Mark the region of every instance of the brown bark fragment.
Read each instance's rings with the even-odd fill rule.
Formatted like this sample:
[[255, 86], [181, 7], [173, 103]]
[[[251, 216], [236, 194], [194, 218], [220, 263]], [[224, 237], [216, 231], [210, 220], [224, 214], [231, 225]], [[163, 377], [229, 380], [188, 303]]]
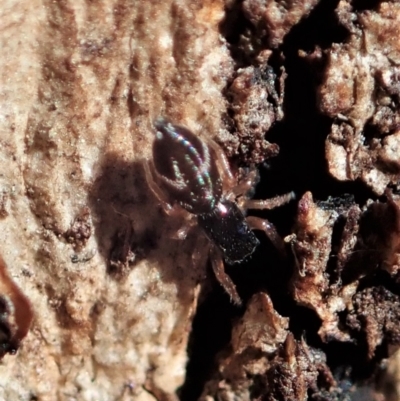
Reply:
[[351, 329], [361, 332], [367, 345], [368, 351], [368, 358], [372, 358], [377, 347], [384, 341], [389, 345], [394, 345], [398, 346], [400, 342], [400, 329], [398, 323], [400, 311], [400, 298], [383, 287], [376, 287], [374, 288], [369, 288], [359, 292], [354, 298], [353, 303], [353, 309], [347, 317], [347, 323]]
[[206, 384], [201, 400], [207, 400], [210, 396], [214, 399], [229, 399], [234, 396], [244, 400], [251, 400], [258, 396], [258, 378], [263, 376], [268, 369], [270, 364], [269, 359], [286, 339], [288, 322], [285, 318], [281, 317], [274, 309], [271, 301], [267, 294], [259, 293], [254, 295], [247, 306], [246, 312], [240, 321], [235, 324], [232, 333], [231, 346], [222, 352], [218, 360], [218, 371], [213, 379]]
[[291, 0], [287, 1], [277, 0], [272, 1], [262, 0], [245, 0], [243, 4], [243, 9], [247, 17], [257, 29], [260, 35], [267, 37], [269, 47], [278, 47], [282, 42], [284, 37], [294, 25], [298, 23], [302, 18], [306, 17], [319, 1], [317, 0]]
[[[306, 193], [300, 201], [298, 208], [298, 219], [295, 239], [292, 239], [292, 245], [296, 260], [296, 268], [291, 283], [294, 299], [299, 303], [316, 311], [322, 322], [319, 334], [324, 341], [334, 338], [341, 341], [348, 341], [351, 337], [340, 329], [338, 313], [344, 310], [357, 288], [357, 282], [352, 282], [347, 285], [341, 285], [341, 277], [344, 266], [352, 252], [356, 243], [360, 210], [356, 205], [348, 204], [341, 205], [327, 202], [319, 205], [314, 203], [310, 193]], [[332, 241], [333, 231], [340, 218], [346, 220], [341, 236], [340, 245], [334, 249], [334, 256], [332, 255], [333, 247]], [[328, 263], [333, 256], [336, 260], [335, 269], [329, 272]]]
[[[283, 399], [293, 401], [307, 401], [310, 389], [314, 392], [314, 396], [318, 399], [318, 395], [324, 388], [327, 395], [336, 384], [328, 367], [323, 352], [319, 351], [308, 346], [305, 341], [296, 341], [291, 333], [287, 331], [287, 319], [282, 318], [274, 311], [272, 303], [266, 294], [260, 293], [253, 296], [242, 319], [233, 327], [231, 345], [221, 353], [218, 359], [218, 370], [207, 384], [200, 400], [232, 399], [238, 397], [244, 401], [257, 399], [272, 400]], [[334, 390], [325, 400], [334, 400], [336, 395]]]
[[342, 24], [349, 30], [350, 36], [346, 44], [335, 44], [326, 52], [327, 64], [323, 81], [319, 89], [319, 106], [322, 112], [335, 119], [326, 142], [326, 154], [330, 173], [339, 180], [353, 180], [360, 179], [373, 189], [375, 193], [381, 195], [389, 184], [396, 185], [400, 176], [400, 151], [398, 137], [398, 130], [400, 121], [399, 106], [399, 69], [397, 65], [400, 58], [400, 47], [397, 39], [400, 29], [400, 5], [396, 2], [382, 2], [377, 9], [358, 12], [352, 11], [351, 2], [342, 0], [338, 5], [337, 13]]
[[276, 156], [279, 152], [279, 148], [277, 144], [272, 144], [265, 140], [265, 133], [270, 129], [274, 122], [281, 120], [283, 117], [283, 96], [285, 73], [283, 72], [278, 84], [280, 93], [278, 95], [275, 85], [276, 77], [271, 67], [268, 66], [265, 60], [265, 64], [258, 67], [248, 67], [244, 69], [239, 69], [237, 75], [228, 91], [228, 96], [232, 99], [230, 107], [233, 113], [233, 118], [235, 123], [236, 147], [237, 148], [234, 152], [230, 151], [231, 155], [239, 155], [242, 160], [252, 163], [260, 163], [269, 158]]

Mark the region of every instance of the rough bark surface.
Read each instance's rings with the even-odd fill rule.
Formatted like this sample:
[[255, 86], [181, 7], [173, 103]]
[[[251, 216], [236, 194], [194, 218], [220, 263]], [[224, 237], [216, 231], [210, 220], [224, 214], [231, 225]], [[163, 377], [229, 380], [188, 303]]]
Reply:
[[1, 253], [7, 264], [9, 274], [31, 303], [34, 315], [31, 328], [17, 354], [5, 356], [0, 367], [0, 398], [6, 400], [75, 400], [171, 399], [185, 378], [186, 350], [191, 320], [196, 307], [198, 284], [206, 273], [191, 270], [190, 250], [182, 253], [181, 242], [171, 239], [179, 226], [179, 221], [168, 222], [145, 183], [141, 164], [148, 155], [153, 133], [152, 121], [160, 115], [167, 115], [198, 132], [225, 133], [220, 117], [225, 108], [225, 100], [221, 93], [231, 72], [231, 63], [225, 42], [219, 35], [218, 25], [224, 15], [223, 2], [162, 1], [156, 6], [151, 2], [108, 1], [100, 3], [88, 1], [7, 1], [2, 3], [0, 14], [0, 82], [0, 147], [2, 210]]
[[[150, 157], [156, 117], [163, 116], [192, 130], [196, 135], [214, 137], [231, 159], [235, 175], [246, 175], [247, 168], [279, 155], [285, 160], [291, 173], [264, 185], [262, 169], [259, 191], [296, 191], [298, 200], [286, 229], [287, 255], [272, 253], [261, 235], [259, 248], [241, 271], [242, 276], [260, 273], [247, 287], [238, 280], [234, 281], [246, 306], [242, 310], [231, 305], [225, 308], [238, 318], [229, 322], [229, 337], [212, 356], [214, 367], [204, 372], [196, 396], [203, 400], [305, 400], [335, 401], [383, 399], [370, 385], [380, 372], [379, 388], [391, 401], [399, 399], [400, 296], [400, 209], [399, 56], [400, 6], [396, 1], [359, 3], [354, 1], [320, 2], [316, 0], [170, 1], [31, 1], [4, 0], [0, 10], [0, 243], [0, 400], [105, 400], [172, 401], [185, 394], [186, 376], [200, 331], [191, 346], [189, 339], [198, 305], [207, 297], [207, 252], [193, 252], [202, 239], [191, 231], [184, 242], [176, 238], [185, 217], [168, 217], [146, 182], [143, 164]], [[317, 29], [309, 42], [295, 39], [308, 23], [323, 29], [325, 13], [333, 16], [343, 35], [319, 42]], [[313, 159], [322, 159], [326, 174], [319, 183], [312, 180], [320, 172], [305, 168], [309, 148], [317, 149]], [[299, 92], [305, 69], [313, 70], [315, 81]], [[280, 140], [292, 153], [273, 142], [290, 124], [290, 140]], [[303, 115], [296, 110], [305, 102], [314, 114]], [[309, 48], [289, 47], [294, 43], [307, 43]], [[381, 372], [390, 354], [385, 375]], [[319, 135], [312, 136], [315, 123]]]
[[321, 111], [336, 119], [326, 142], [326, 152], [330, 173], [339, 180], [353, 180], [360, 178], [380, 196], [389, 184], [396, 185], [400, 177], [400, 135], [398, 128], [400, 120], [399, 113], [399, 72], [400, 50], [398, 36], [400, 25], [400, 5], [395, 2], [383, 2], [375, 9], [355, 13], [350, 1], [339, 1], [337, 12], [339, 19], [349, 32], [350, 36], [346, 43], [333, 45], [327, 52], [327, 66], [323, 82], [319, 89]]

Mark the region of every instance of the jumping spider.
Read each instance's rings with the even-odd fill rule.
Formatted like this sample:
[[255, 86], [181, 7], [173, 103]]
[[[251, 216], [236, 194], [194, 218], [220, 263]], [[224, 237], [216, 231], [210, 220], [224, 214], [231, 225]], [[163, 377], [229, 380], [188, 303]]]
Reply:
[[283, 242], [275, 228], [268, 220], [244, 214], [247, 209], [271, 209], [285, 204], [294, 198], [293, 192], [267, 200], [251, 200], [245, 196], [256, 184], [258, 177], [257, 171], [253, 170], [237, 184], [230, 170], [228, 161], [222, 149], [211, 139], [201, 139], [185, 127], [173, 124], [162, 117], [155, 121], [156, 134], [153, 145], [153, 160], [145, 163], [146, 177], [150, 188], [161, 202], [167, 214], [180, 213], [188, 214], [190, 224], [180, 230], [179, 237], [184, 239], [190, 227], [197, 223], [209, 240], [209, 249], [212, 266], [217, 279], [236, 304], [242, 304], [235, 285], [229, 276], [225, 273], [223, 259], [229, 264], [239, 263], [253, 253], [259, 242], [252, 230], [262, 230], [279, 250], [283, 251]]

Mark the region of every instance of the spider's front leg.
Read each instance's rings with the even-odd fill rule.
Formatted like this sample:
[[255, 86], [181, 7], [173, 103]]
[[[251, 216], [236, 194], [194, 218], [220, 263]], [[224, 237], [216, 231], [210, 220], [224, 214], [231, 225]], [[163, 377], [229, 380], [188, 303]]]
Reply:
[[[285, 244], [282, 238], [278, 233], [274, 225], [266, 219], [258, 217], [252, 216], [247, 216], [246, 221], [251, 229], [264, 231], [267, 236], [274, 245], [279, 251], [283, 255], [285, 255]], [[252, 200], [252, 199], [244, 201], [244, 207], [249, 209], [270, 210], [283, 205], [296, 198], [294, 192], [290, 192], [290, 193], [272, 198], [264, 200]]]
[[238, 305], [238, 306], [242, 305], [242, 301], [238, 293], [235, 285], [229, 276], [225, 271], [225, 267], [221, 253], [215, 246], [211, 246], [210, 253], [210, 259], [213, 270], [216, 277], [218, 281], [229, 295], [234, 304]]
[[282, 238], [278, 233], [274, 225], [266, 219], [261, 218], [254, 216], [247, 216], [246, 221], [249, 226], [252, 230], [259, 230], [264, 231], [269, 239], [282, 255], [285, 255], [285, 244]]
[[[257, 183], [259, 179], [258, 170], [253, 169], [235, 185], [230, 189], [226, 197], [232, 201], [236, 199], [237, 197], [241, 197], [247, 194], [250, 190], [254, 189], [254, 188]], [[246, 201], [243, 199], [239, 201], [240, 207], [245, 208], [242, 204]]]
[[286, 194], [277, 196], [273, 198], [257, 200], [253, 199], [246, 199], [243, 203], [243, 207], [246, 209], [271, 210], [278, 207], [282, 206], [288, 203], [296, 198], [295, 194], [293, 191]]
[[[210, 261], [214, 274], [218, 281], [230, 297], [234, 304], [241, 306], [242, 302], [241, 299], [237, 292], [235, 285], [229, 276], [225, 271], [225, 267], [221, 251], [199, 230], [198, 231], [192, 255], [192, 266], [197, 272], [200, 266], [202, 270], [208, 260]], [[194, 228], [194, 234], [196, 234], [196, 228]]]

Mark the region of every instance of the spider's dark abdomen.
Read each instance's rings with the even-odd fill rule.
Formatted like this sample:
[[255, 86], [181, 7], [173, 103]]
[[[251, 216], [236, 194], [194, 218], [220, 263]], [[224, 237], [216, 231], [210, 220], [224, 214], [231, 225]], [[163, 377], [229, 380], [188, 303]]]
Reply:
[[164, 189], [174, 201], [191, 213], [199, 214], [212, 212], [222, 195], [222, 185], [219, 173], [212, 153], [206, 142], [197, 137], [187, 128], [173, 124], [164, 119], [160, 119], [155, 122], [156, 136], [153, 145], [153, 161], [155, 169], [159, 175]]
[[214, 210], [210, 213], [202, 214], [198, 216], [198, 222], [208, 237], [222, 252], [227, 263], [232, 264], [240, 262], [253, 253], [259, 242], [252, 230], [248, 226], [242, 213], [236, 204], [230, 201], [222, 200], [216, 206]]

